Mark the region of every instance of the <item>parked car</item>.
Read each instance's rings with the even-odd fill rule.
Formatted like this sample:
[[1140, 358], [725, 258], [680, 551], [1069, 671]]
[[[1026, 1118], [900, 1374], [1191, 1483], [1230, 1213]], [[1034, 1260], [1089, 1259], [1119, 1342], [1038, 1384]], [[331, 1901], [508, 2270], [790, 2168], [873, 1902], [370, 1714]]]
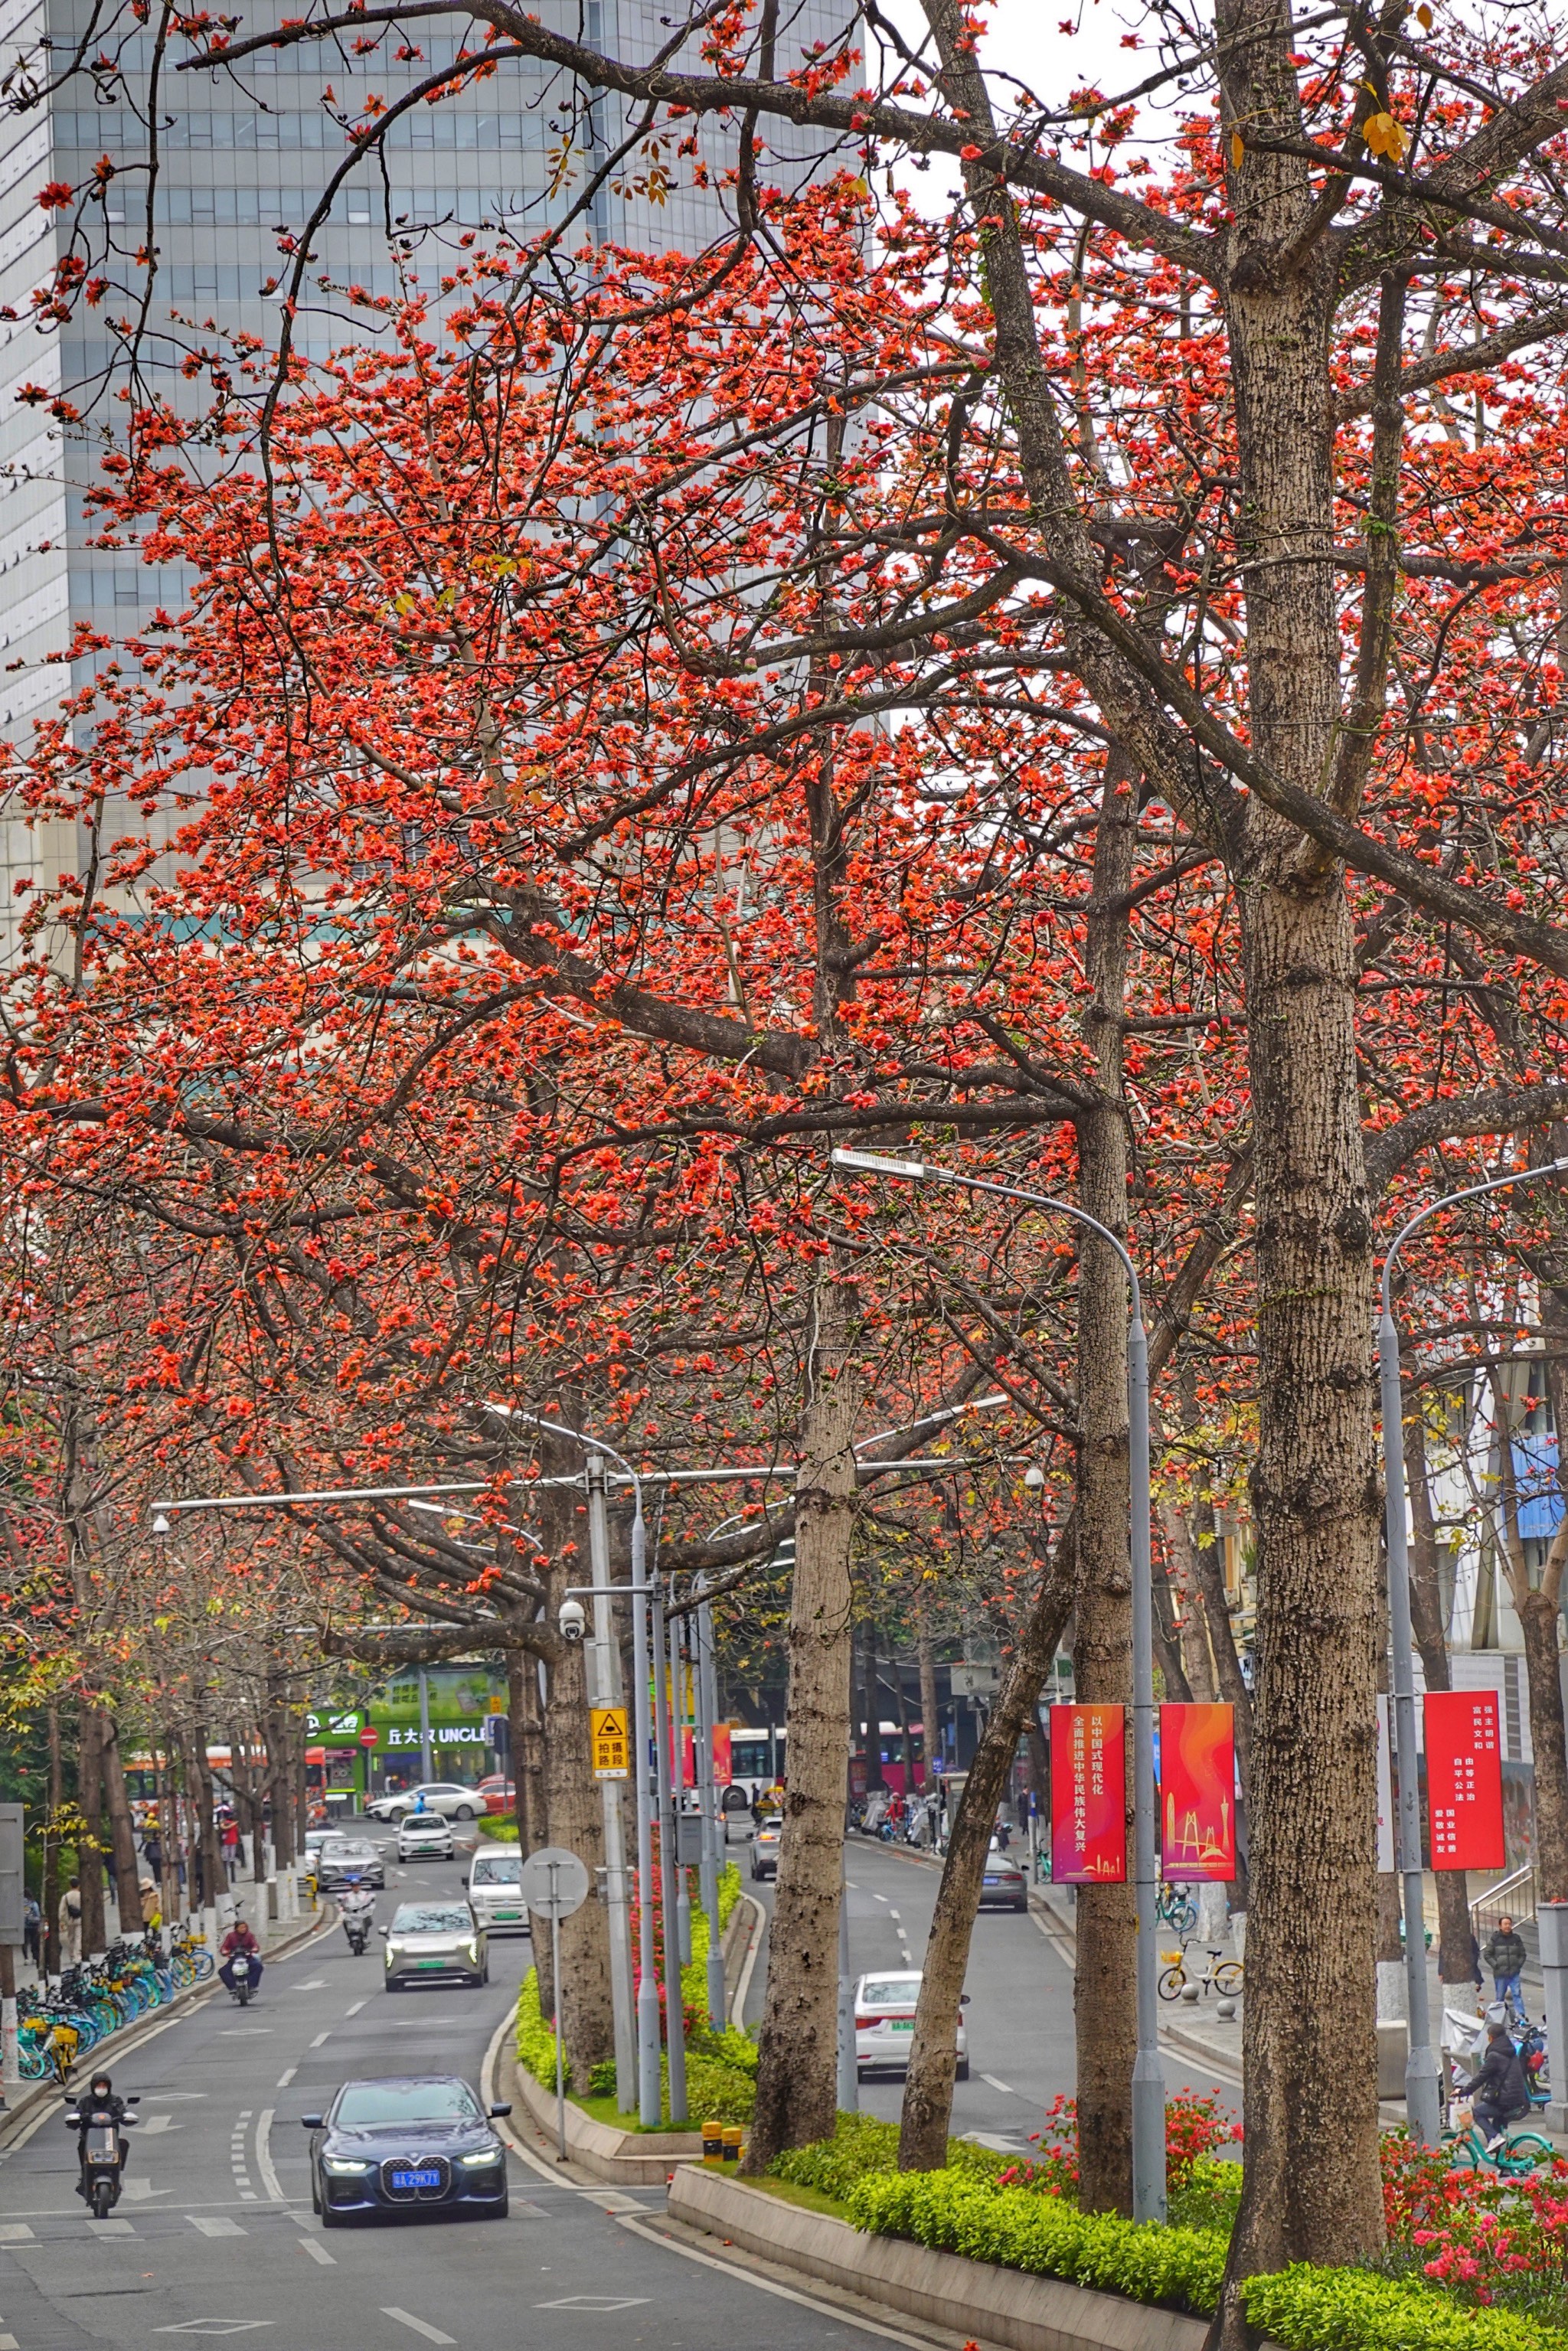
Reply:
[[755, 1831], [750, 1865], [750, 1876], [756, 1881], [777, 1877], [783, 1823], [780, 1815], [765, 1816]]
[[427, 2076], [350, 2081], [340, 2088], [328, 2113], [307, 2114], [301, 2120], [311, 2135], [309, 2154], [312, 2203], [325, 2228], [341, 2228], [353, 2217], [454, 2207], [480, 2210], [491, 2217], [506, 2217], [508, 2202], [507, 2151], [489, 2122], [511, 2112], [506, 2104], [484, 2107], [458, 2076]]
[[[857, 1980], [854, 1994], [855, 2037], [857, 2073], [887, 2067], [907, 2070], [921, 1977], [919, 1970], [865, 1974]], [[962, 2082], [970, 2077], [966, 2025], [960, 2013], [957, 2028], [956, 2078]], [[967, 1993], [962, 1995], [962, 2005], [968, 2003]]]
[[1028, 1909], [1028, 1884], [1026, 1868], [1010, 1852], [1003, 1853], [993, 1836], [986, 1859], [978, 1907], [1003, 1907], [1022, 1912]]
[[480, 1780], [475, 1792], [483, 1798], [485, 1810], [494, 1815], [515, 1810], [516, 1792], [514, 1780], [499, 1774], [491, 1774]]
[[485, 1808], [484, 1799], [476, 1788], [458, 1783], [431, 1782], [378, 1798], [365, 1807], [368, 1813], [380, 1820], [398, 1820], [413, 1810], [423, 1796], [424, 1808], [455, 1820], [474, 1821]]
[[451, 1823], [439, 1813], [407, 1813], [398, 1823], [396, 1853], [399, 1863], [428, 1858], [455, 1859], [456, 1848]]
[[468, 1899], [479, 1921], [491, 1933], [526, 1934], [529, 1932], [528, 1914], [522, 1901], [520, 1883], [522, 1857], [517, 1847], [497, 1847], [482, 1844], [473, 1859], [467, 1885]]
[[385, 1940], [384, 1980], [387, 1991], [397, 1991], [416, 1981], [456, 1981], [478, 1987], [488, 1982], [487, 1938], [466, 1899], [400, 1904], [390, 1925], [378, 1930]]
[[346, 1876], [352, 1873], [375, 1888], [385, 1886], [384, 1863], [381, 1848], [368, 1841], [339, 1835], [325, 1838], [315, 1850], [315, 1865], [318, 1886], [326, 1889], [340, 1884]]

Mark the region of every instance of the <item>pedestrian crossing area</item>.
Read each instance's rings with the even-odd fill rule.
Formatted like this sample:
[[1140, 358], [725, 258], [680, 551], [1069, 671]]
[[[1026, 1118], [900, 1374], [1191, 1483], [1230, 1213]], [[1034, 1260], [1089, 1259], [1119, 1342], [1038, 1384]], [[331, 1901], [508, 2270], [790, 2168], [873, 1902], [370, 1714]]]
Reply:
[[264, 2211], [247, 2210], [241, 2220], [224, 2211], [141, 2211], [134, 2220], [118, 2216], [101, 2219], [67, 2213], [38, 2215], [33, 2220], [0, 2222], [0, 2252], [34, 2244], [89, 2238], [108, 2240], [148, 2240], [191, 2235], [209, 2239], [242, 2238], [253, 2233], [267, 2234], [279, 2223], [297, 2228], [308, 2223], [306, 2212], [284, 2207], [273, 2207]]

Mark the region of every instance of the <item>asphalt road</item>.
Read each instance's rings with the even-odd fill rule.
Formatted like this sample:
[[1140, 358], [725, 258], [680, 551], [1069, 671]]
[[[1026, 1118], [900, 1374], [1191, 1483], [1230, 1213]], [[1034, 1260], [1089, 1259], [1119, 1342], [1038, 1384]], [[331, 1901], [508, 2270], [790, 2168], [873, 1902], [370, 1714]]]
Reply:
[[[1059, 2094], [1071, 2095], [1074, 2077], [1073, 1978], [1070, 1946], [1034, 1914], [986, 1910], [977, 1919], [966, 1980], [970, 2079], [955, 2085], [953, 2131], [1002, 2148], [1026, 2152], [1044, 2110]], [[857, 1975], [877, 1968], [919, 1968], [926, 1941], [940, 1873], [929, 1864], [873, 1840], [851, 1837], [845, 1847], [852, 1968]], [[1239, 2091], [1233, 2080], [1204, 2068], [1200, 2061], [1166, 2053], [1166, 2087], [1217, 2092], [1228, 2110], [1239, 2114]], [[903, 2076], [889, 2073], [866, 2075], [861, 2085], [861, 2108], [892, 2121], [900, 2116]], [[747, 1875], [750, 1847], [735, 1846], [744, 1886], [771, 1909], [772, 1881], [752, 1882]], [[766, 1972], [760, 1958], [747, 1994], [747, 2022], [758, 2022], [762, 2012]]]
[[[493, 1940], [490, 1987], [471, 1991], [434, 1987], [390, 1997], [382, 1988], [378, 1942], [357, 1960], [339, 1930], [268, 1968], [259, 1999], [242, 2011], [220, 1988], [114, 2064], [117, 2087], [142, 2093], [125, 2192], [112, 2219], [94, 2223], [75, 2194], [75, 2137], [55, 2116], [0, 2158], [0, 2351], [79, 2351], [105, 2344], [131, 2351], [172, 2351], [180, 2341], [248, 2339], [277, 2351], [416, 2351], [429, 2343], [487, 2351], [522, 2341], [533, 2351], [727, 2350], [738, 2335], [751, 2351], [839, 2351], [876, 2335], [639, 2234], [640, 2212], [662, 2206], [662, 2192], [616, 2194], [617, 2214], [513, 2157], [510, 2218], [504, 2221], [422, 2215], [324, 2233], [310, 2210], [303, 2114], [322, 2109], [343, 2079], [425, 2069], [459, 2073], [476, 2085], [483, 2056], [529, 1959], [527, 1940]], [[391, 1861], [381, 1920], [412, 1890], [455, 1891], [462, 1867], [425, 1862], [400, 1872]]]

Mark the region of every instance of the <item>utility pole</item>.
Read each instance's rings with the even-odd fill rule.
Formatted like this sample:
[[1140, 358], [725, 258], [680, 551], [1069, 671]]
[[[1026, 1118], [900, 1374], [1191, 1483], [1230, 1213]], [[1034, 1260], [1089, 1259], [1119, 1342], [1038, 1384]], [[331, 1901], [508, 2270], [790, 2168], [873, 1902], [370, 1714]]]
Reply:
[[[638, 2074], [633, 2008], [630, 1918], [621, 1782], [606, 1779], [600, 1782], [602, 1809], [618, 2107], [628, 2114], [638, 2105]], [[609, 1531], [604, 1458], [591, 1449], [586, 1458], [591, 1567], [594, 1590], [591, 1646], [593, 1687], [592, 1704], [602, 1708], [622, 1704], [620, 1661], [608, 1589], [611, 1582]]]

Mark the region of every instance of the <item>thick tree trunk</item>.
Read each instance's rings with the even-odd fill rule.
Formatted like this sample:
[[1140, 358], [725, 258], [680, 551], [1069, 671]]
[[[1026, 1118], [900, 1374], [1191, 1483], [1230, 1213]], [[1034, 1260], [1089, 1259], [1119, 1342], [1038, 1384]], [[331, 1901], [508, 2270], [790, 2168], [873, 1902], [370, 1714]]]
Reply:
[[105, 1861], [102, 1778], [99, 1758], [99, 1719], [95, 1708], [83, 1706], [78, 1714], [78, 1802], [87, 1828], [78, 1844], [78, 1875], [81, 1896], [81, 1947], [85, 1957], [103, 1952], [108, 1941], [105, 1913]]
[[[593, 2067], [614, 2056], [608, 1917], [601, 1874], [604, 1862], [602, 1805], [593, 1779], [587, 1678], [588, 1646], [557, 1639], [549, 1657], [543, 1719], [543, 1793], [547, 1843], [576, 1852], [590, 1872], [590, 1896], [559, 1928], [563, 1983], [559, 1991], [565, 2052], [577, 2086], [585, 2090]], [[540, 1490], [540, 1525], [548, 1555], [546, 1623], [555, 1627], [567, 1586], [587, 1581], [581, 1570], [587, 1555], [585, 1502], [581, 1494], [568, 1487]], [[540, 1458], [554, 1474], [575, 1463], [556, 1440], [548, 1441]], [[550, 1926], [535, 1913], [532, 1941], [536, 1959], [549, 1949]], [[541, 2003], [550, 1987], [548, 1956], [540, 1973]]]
[[940, 1747], [937, 1710], [938, 1707], [934, 1642], [922, 1622], [917, 1639], [917, 1653], [922, 1724], [923, 1771], [922, 1786], [928, 1789], [936, 1786], [936, 1775], [934, 1767]]
[[192, 1733], [189, 1744], [203, 1863], [204, 1899], [208, 1906], [214, 1905], [229, 1888], [215, 1815], [214, 1782], [207, 1753], [207, 1728], [204, 1722], [198, 1722]]
[[[1260, 1426], [1252, 1482], [1259, 1600], [1251, 1771], [1250, 1916], [1244, 2029], [1247, 2179], [1229, 2254], [1222, 2332], [1240, 2341], [1239, 2280], [1293, 2260], [1352, 2261], [1381, 2246], [1373, 1952], [1375, 1920], [1374, 1634], [1379, 1499], [1373, 1440], [1372, 1252], [1353, 1012], [1356, 971], [1354, 929], [1341, 874], [1304, 851], [1300, 837], [1253, 804], [1249, 811], [1241, 907], [1255, 1152]], [[1333, 292], [1324, 260], [1288, 277], [1240, 269], [1228, 308], [1239, 434], [1252, 725], [1258, 748], [1277, 768], [1312, 791], [1333, 772], [1339, 726], [1341, 643], [1333, 586], [1327, 337]], [[1229, 120], [1272, 122], [1276, 101], [1298, 120], [1286, 14], [1261, 24], [1242, 3], [1221, 12]], [[1301, 218], [1301, 172], [1248, 162], [1258, 193], [1248, 233], [1263, 241]]]
[[[1126, 1338], [1128, 1299], [1123, 1267], [1104, 1245], [1080, 1230], [1079, 1240], [1075, 1688], [1081, 1702], [1131, 1705], [1133, 1699]], [[1132, 2212], [1131, 2071], [1135, 2046], [1135, 1895], [1129, 1882], [1081, 1886], [1076, 1906], [1075, 2007], [1080, 2199], [1084, 2210]], [[1124, 901], [1134, 867], [1137, 795], [1118, 758], [1108, 762], [1096, 836], [1086, 958], [1092, 996], [1085, 1019], [1086, 1039], [1094, 1055], [1101, 1101], [1079, 1123], [1080, 1198], [1084, 1208], [1114, 1233], [1126, 1228], [1127, 1127], [1121, 1098], [1127, 928]]]
[[773, 1914], [755, 2115], [744, 2168], [762, 2172], [780, 2151], [832, 2134], [836, 2112], [838, 1937], [842, 1874], [845, 1770], [850, 1731], [851, 1551], [859, 1489], [852, 1442], [860, 1391], [853, 1366], [858, 1312], [852, 1290], [828, 1262], [818, 1274], [797, 1487], [796, 1561], [791, 1583], [787, 1785]]
[[533, 1653], [510, 1652], [507, 1664], [507, 1708], [510, 1768], [515, 1788], [515, 1803], [520, 1851], [525, 1856], [543, 1842], [540, 1833], [541, 1812], [539, 1738], [538, 1662]]
[[1559, 1646], [1560, 1608], [1556, 1591], [1531, 1591], [1515, 1596], [1522, 1632], [1534, 1775], [1535, 1861], [1538, 1900], [1568, 1900], [1568, 1775]]
[[881, 1694], [877, 1665], [877, 1631], [874, 1623], [868, 1619], [861, 1628], [865, 1744], [864, 1749], [866, 1792], [887, 1788], [881, 1750]]
[[57, 1975], [60, 1964], [58, 1908], [61, 1888], [59, 1819], [63, 1800], [63, 1779], [58, 1710], [51, 1706], [47, 1712], [47, 1812], [46, 1819], [41, 1896], [43, 1917], [42, 1954], [45, 1977]]
[[[1410, 1599], [1413, 1631], [1427, 1687], [1437, 1692], [1451, 1688], [1451, 1672], [1444, 1628], [1437, 1540], [1429, 1485], [1425, 1425], [1417, 1402], [1405, 1415], [1404, 1455], [1410, 1518]], [[1434, 1872], [1438, 1918], [1438, 1976], [1443, 1984], [1469, 1987], [1475, 1983], [1474, 1935], [1469, 1908], [1467, 1878], [1460, 1871]]]
[[1032, 1724], [1038, 1740], [1036, 1707], [1073, 1602], [1076, 1573], [1074, 1532], [1069, 1525], [1046, 1569], [1002, 1690], [969, 1769], [950, 1837], [923, 1963], [914, 2035], [902, 2111], [898, 2165], [904, 2170], [938, 2168], [946, 2161], [960, 2001], [992, 1826], [1019, 1739]]
[[141, 1931], [138, 1862], [117, 1726], [112, 1718], [100, 1709], [97, 1717], [97, 1748], [104, 1802], [108, 1815], [120, 1933], [127, 1938], [138, 1938]]
[[280, 1871], [289, 1866], [294, 1857], [292, 1788], [287, 1718], [277, 1699], [270, 1695], [264, 1724], [266, 1788], [269, 1805], [271, 1839], [276, 1866]]

